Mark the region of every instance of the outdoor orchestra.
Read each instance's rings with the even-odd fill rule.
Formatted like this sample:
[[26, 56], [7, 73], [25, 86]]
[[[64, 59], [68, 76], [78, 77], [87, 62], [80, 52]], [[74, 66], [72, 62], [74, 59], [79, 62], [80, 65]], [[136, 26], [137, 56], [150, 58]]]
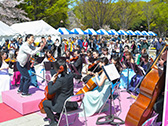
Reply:
[[[168, 101], [168, 76], [166, 72], [168, 44], [167, 31], [164, 32], [157, 29], [159, 26], [158, 21], [150, 25], [139, 23], [140, 28], [136, 29], [130, 26], [124, 27], [124, 25], [119, 26], [115, 25], [116, 22], [111, 19], [108, 23], [111, 13], [107, 19], [107, 22], [102, 25], [101, 18], [98, 26], [97, 20], [92, 17], [93, 21], [90, 25], [86, 25], [87, 19], [90, 15], [88, 10], [80, 10], [77, 6], [82, 7], [82, 3], [76, 3], [73, 7], [75, 8], [73, 12], [67, 12], [69, 17], [76, 14], [78, 19], [77, 11], [85, 11], [83, 20], [75, 27], [71, 24], [67, 25], [65, 21], [58, 19], [54, 17], [51, 13], [56, 13], [56, 10], [47, 10], [35, 11], [46, 18], [41, 18], [31, 17], [31, 13], [25, 8], [38, 4], [33, 1], [26, 4], [22, 1], [13, 3], [7, 0], [1, 0], [0, 6], [5, 9], [10, 8], [14, 10], [17, 8], [22, 9], [24, 13], [19, 13], [25, 15], [19, 21], [15, 18], [7, 20], [2, 18], [0, 22], [1, 29], [0, 30], [0, 125], [5, 126], [11, 125], [36, 126], [62, 126], [66, 125], [81, 126], [85, 125], [92, 126], [102, 125], [125, 126], [166, 126], [168, 123], [168, 109], [167, 105]], [[50, 8], [50, 4], [54, 7], [55, 0], [51, 3], [46, 3], [46, 9]], [[86, 0], [83, 6], [89, 5]], [[135, 17], [134, 18], [144, 21], [145, 20]], [[113, 3], [115, 4], [122, 2], [118, 1]], [[50, 21], [52, 16], [54, 23]], [[98, 7], [105, 3], [101, 3]], [[12, 3], [16, 6], [11, 6]], [[91, 15], [94, 12], [90, 11]], [[150, 4], [151, 1], [146, 3]], [[45, 15], [46, 13], [51, 16]], [[43, 6], [41, 3], [39, 6]]]

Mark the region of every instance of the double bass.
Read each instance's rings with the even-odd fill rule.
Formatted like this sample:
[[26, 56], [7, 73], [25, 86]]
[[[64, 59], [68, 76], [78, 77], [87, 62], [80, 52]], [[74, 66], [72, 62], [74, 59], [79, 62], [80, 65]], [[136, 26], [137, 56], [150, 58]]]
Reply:
[[151, 66], [150, 70], [143, 79], [141, 83], [140, 90], [140, 92], [135, 102], [131, 105], [126, 117], [125, 121], [125, 125], [128, 126], [141, 126], [150, 116], [152, 112], [153, 106], [156, 101], [158, 96], [160, 93], [161, 89], [162, 89], [165, 82], [165, 78], [163, 70], [159, 69], [157, 65], [156, 67], [156, 64], [161, 54], [162, 54], [166, 47], [166, 45], [165, 45], [162, 50], [158, 57], [155, 60]]
[[[45, 111], [43, 106], [43, 102], [46, 100], [52, 100], [54, 98], [55, 94], [55, 93], [50, 95], [48, 92], [48, 84], [45, 88], [44, 95], [45, 93], [45, 98], [41, 100], [41, 101], [38, 106], [39, 108], [41, 113], [45, 114]], [[55, 76], [55, 78], [53, 82], [53, 85], [55, 83], [59, 74], [64, 71], [64, 67], [62, 66], [60, 66], [60, 68]]]

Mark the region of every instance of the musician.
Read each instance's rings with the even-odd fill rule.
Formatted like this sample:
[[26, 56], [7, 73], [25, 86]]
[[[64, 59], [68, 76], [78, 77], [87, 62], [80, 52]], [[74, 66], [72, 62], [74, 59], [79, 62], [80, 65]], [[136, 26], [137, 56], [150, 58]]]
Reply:
[[122, 69], [122, 64], [120, 62], [119, 56], [117, 55], [113, 55], [111, 61], [115, 66], [118, 71], [118, 73], [121, 73]]
[[[96, 72], [95, 77], [96, 83], [98, 87], [98, 88], [94, 89], [96, 90], [90, 91], [85, 93], [85, 97], [84, 97], [83, 101], [85, 105], [85, 110], [86, 116], [90, 116], [94, 114], [99, 111], [102, 106], [106, 101], [109, 96], [110, 92], [110, 87], [111, 83], [107, 78], [104, 72], [102, 72], [100, 76]], [[108, 64], [108, 60], [105, 56], [104, 58], [101, 58], [99, 63], [100, 67], [101, 67]], [[80, 117], [83, 117], [84, 115], [81, 111], [79, 114]]]
[[[82, 57], [80, 55], [80, 51], [79, 50], [75, 50], [74, 53], [74, 57], [78, 57], [78, 58], [73, 64], [76, 68], [80, 76], [81, 76], [82, 66]], [[77, 76], [77, 78], [78, 78], [78, 77]]]
[[46, 57], [49, 62], [54, 62], [55, 60], [55, 59], [52, 55], [52, 51], [51, 50], [47, 50], [46, 53]]
[[[162, 120], [163, 112], [164, 98], [165, 85], [165, 81], [164, 80], [163, 88], [162, 88], [160, 93], [153, 107], [154, 111], [159, 114], [158, 117], [157, 122], [163, 121]], [[159, 64], [162, 68], [163, 66], [163, 69], [165, 77], [166, 77], [166, 71], [167, 57], [167, 49], [162, 55], [159, 61]]]
[[[60, 59], [57, 63], [58, 63], [58, 66], [55, 68], [59, 69], [60, 66], [62, 66], [64, 67], [64, 71], [61, 73], [59, 75], [55, 83], [53, 85], [54, 78], [55, 80], [55, 74], [51, 79], [51, 80], [48, 84], [48, 93], [51, 94], [56, 93], [56, 94], [53, 100], [46, 100], [43, 102], [43, 106], [48, 118], [52, 121], [50, 121], [50, 126], [56, 126], [57, 124], [57, 119], [56, 121], [55, 116], [58, 120], [63, 107], [63, 105], [66, 99], [72, 95], [73, 95], [73, 77], [73, 73], [67, 74], [67, 69], [65, 61], [64, 61]], [[77, 107], [77, 103], [69, 103], [68, 107], [70, 108], [68, 109], [76, 109]], [[53, 112], [56, 112], [56, 115], [53, 114]]]
[[93, 59], [92, 53], [89, 49], [87, 52], [86, 60], [88, 64], [90, 64], [94, 62], [94, 57]]
[[39, 51], [43, 49], [45, 45], [45, 44], [44, 42], [43, 46], [37, 47], [36, 50], [34, 46], [33, 48], [31, 44], [34, 42], [34, 36], [32, 34], [28, 34], [26, 37], [25, 41], [27, 42], [23, 43], [19, 50], [19, 52], [17, 58], [17, 67], [20, 72], [22, 77], [21, 78], [20, 87], [19, 85], [18, 93], [21, 93], [21, 96], [26, 97], [24, 96], [28, 96], [32, 95], [27, 92], [29, 92], [29, 88], [31, 79], [29, 74], [28, 71], [28, 64], [30, 56], [34, 55]]
[[[89, 69], [88, 69], [90, 72], [98, 72], [102, 69], [99, 67], [100, 66], [96, 64], [99, 62], [99, 52], [96, 50], [94, 50], [92, 54], [93, 54], [93, 59], [94, 57], [93, 62], [91, 65], [94, 65]], [[95, 71], [93, 71], [93, 70], [94, 70]]]
[[1, 95], [2, 90], [3, 91], [10, 90], [10, 77], [8, 72], [9, 66], [5, 61], [5, 60], [7, 56], [8, 55], [4, 52], [0, 52], [0, 97]]
[[102, 51], [102, 55], [99, 57], [106, 57], [109, 61], [111, 57], [111, 56], [108, 52], [108, 48], [103, 48]]

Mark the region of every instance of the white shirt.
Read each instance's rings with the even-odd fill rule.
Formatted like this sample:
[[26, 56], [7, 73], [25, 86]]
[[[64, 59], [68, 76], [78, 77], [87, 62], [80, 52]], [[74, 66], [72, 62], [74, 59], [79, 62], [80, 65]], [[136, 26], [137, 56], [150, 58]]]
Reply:
[[26, 42], [22, 44], [19, 50], [18, 57], [17, 55], [17, 60], [22, 67], [24, 67], [28, 60], [29, 60], [30, 56], [34, 55], [38, 52], [40, 47], [36, 47], [36, 48], [32, 46], [29, 44], [27, 43], [29, 42]]

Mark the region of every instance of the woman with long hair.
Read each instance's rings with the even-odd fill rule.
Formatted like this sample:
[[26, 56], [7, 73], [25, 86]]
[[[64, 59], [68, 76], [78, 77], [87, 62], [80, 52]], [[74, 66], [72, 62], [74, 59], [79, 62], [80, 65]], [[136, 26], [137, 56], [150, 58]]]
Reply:
[[10, 88], [10, 77], [8, 72], [9, 66], [5, 61], [5, 60], [7, 56], [8, 55], [4, 52], [1, 52], [0, 55], [0, 94], [1, 96], [1, 92], [4, 91], [11, 89]]
[[[99, 77], [98, 73], [95, 74], [95, 77], [93, 81], [97, 84], [97, 87], [92, 91], [86, 92], [83, 101], [85, 105], [85, 108], [86, 116], [90, 116], [94, 114], [99, 111], [102, 106], [106, 101], [110, 93], [110, 87], [111, 83], [107, 78], [107, 77], [103, 71]], [[108, 59], [105, 57], [100, 59], [99, 66], [101, 67], [108, 64]], [[80, 116], [84, 116], [82, 112], [78, 115]]]

